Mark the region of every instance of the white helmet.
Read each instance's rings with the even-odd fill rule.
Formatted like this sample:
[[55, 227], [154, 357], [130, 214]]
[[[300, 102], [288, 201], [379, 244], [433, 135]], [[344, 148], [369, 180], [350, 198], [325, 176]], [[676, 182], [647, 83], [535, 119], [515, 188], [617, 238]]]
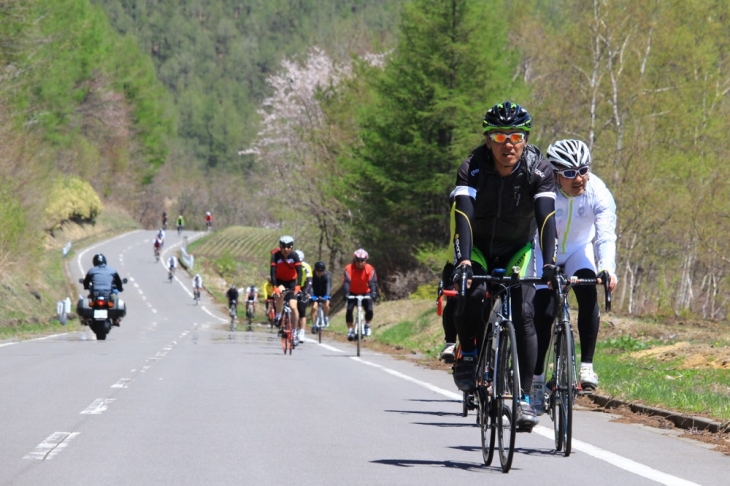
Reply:
[[300, 250], [297, 250], [295, 251], [299, 258], [301, 262], [303, 262], [305, 257], [304, 253]]
[[550, 145], [547, 151], [547, 157], [549, 161], [553, 166], [555, 170], [576, 169], [585, 166], [590, 166], [591, 162], [591, 156], [590, 151], [584, 142], [577, 140], [560, 140]]

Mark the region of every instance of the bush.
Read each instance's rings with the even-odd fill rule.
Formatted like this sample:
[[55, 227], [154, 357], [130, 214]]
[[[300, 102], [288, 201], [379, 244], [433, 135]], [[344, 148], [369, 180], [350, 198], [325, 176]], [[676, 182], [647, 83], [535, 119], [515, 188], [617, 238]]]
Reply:
[[89, 183], [76, 177], [63, 177], [56, 180], [49, 194], [48, 203], [46, 207], [46, 229], [50, 231], [60, 227], [63, 222], [70, 221], [78, 223], [92, 223], [102, 210], [101, 200]]

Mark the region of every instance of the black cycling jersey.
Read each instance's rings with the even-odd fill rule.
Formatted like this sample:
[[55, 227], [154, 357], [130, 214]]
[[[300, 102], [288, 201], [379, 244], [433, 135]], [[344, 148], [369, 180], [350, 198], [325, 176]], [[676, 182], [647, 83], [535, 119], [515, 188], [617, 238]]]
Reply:
[[319, 297], [327, 296], [331, 296], [331, 290], [332, 286], [331, 277], [329, 272], [325, 271], [322, 276], [318, 277], [315, 272], [314, 276], [312, 278], [312, 295]]
[[457, 262], [470, 259], [472, 244], [480, 249], [488, 259], [497, 257], [509, 258], [526, 245], [532, 239], [537, 226], [540, 231], [540, 240], [545, 263], [554, 263], [557, 242], [554, 222], [547, 224], [548, 219], [554, 218], [554, 179], [553, 170], [549, 162], [542, 158], [539, 149], [528, 144], [517, 166], [510, 175], [503, 177], [496, 171], [491, 150], [485, 145], [479, 145], [459, 167], [454, 194], [456, 203], [456, 232], [454, 236], [454, 248]]

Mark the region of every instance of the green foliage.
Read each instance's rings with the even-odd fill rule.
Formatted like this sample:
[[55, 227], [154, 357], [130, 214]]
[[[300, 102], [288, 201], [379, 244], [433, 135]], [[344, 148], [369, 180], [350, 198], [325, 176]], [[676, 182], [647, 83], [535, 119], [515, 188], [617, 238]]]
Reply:
[[628, 335], [624, 335], [618, 338], [612, 338], [599, 343], [598, 348], [606, 351], [617, 350], [623, 352], [632, 351], [636, 351], [650, 348], [651, 346], [642, 341], [634, 338]]
[[[351, 46], [358, 37], [386, 38], [401, 1], [371, 0], [312, 0], [304, 2], [292, 2], [285, 0], [220, 0], [200, 2], [165, 0], [154, 2], [143, 0], [92, 0], [106, 11], [116, 30], [123, 34], [133, 34], [140, 49], [150, 54], [158, 75], [175, 99], [175, 110], [178, 120], [177, 135], [184, 140], [186, 152], [202, 163], [206, 169], [243, 169], [238, 151], [248, 146], [256, 130], [258, 103], [267, 96], [266, 77], [278, 69], [281, 58], [304, 52], [311, 45]], [[339, 53], [341, 57], [349, 57], [350, 51]]]
[[46, 208], [46, 228], [52, 230], [67, 221], [92, 223], [102, 210], [101, 200], [89, 183], [77, 177], [59, 177], [50, 191]]
[[363, 112], [360, 135], [363, 147], [357, 152], [358, 173], [364, 184], [362, 198], [366, 203], [358, 207], [362, 221], [361, 236], [368, 246], [386, 250], [392, 264], [403, 264], [411, 259], [412, 251], [423, 243], [448, 244], [448, 193], [453, 183], [457, 166], [478, 143], [482, 116], [488, 106], [518, 93], [521, 85], [511, 80], [518, 59], [508, 45], [507, 34], [509, 19], [503, 15], [504, 2], [496, 2], [487, 10], [479, 0], [417, 0], [408, 4], [403, 12], [398, 46], [390, 56], [383, 73], [372, 80], [377, 99]]
[[0, 255], [14, 254], [23, 250], [25, 244], [27, 243], [29, 230], [28, 225], [28, 217], [25, 210], [18, 200], [17, 195], [9, 191], [6, 186], [0, 186]]
[[215, 262], [216, 270], [219, 275], [227, 280], [231, 278], [234, 273], [236, 269], [236, 262], [230, 253], [226, 252], [218, 258]]
[[[10, 99], [23, 115], [22, 125], [39, 131], [47, 141], [60, 148], [69, 148], [84, 138], [97, 137], [93, 126], [101, 125], [105, 131], [125, 135], [125, 119], [128, 106], [131, 112], [131, 122], [142, 146], [144, 159], [156, 169], [165, 161], [167, 150], [165, 137], [173, 130], [170, 114], [165, 111], [166, 93], [157, 81], [152, 64], [138, 49], [132, 39], [121, 37], [113, 31], [103, 10], [90, 4], [88, 0], [59, 0], [47, 1], [33, 0], [22, 6], [6, 7], [16, 23], [14, 29], [19, 41], [12, 57], [21, 73]], [[122, 93], [125, 101], [117, 100], [112, 93]]]

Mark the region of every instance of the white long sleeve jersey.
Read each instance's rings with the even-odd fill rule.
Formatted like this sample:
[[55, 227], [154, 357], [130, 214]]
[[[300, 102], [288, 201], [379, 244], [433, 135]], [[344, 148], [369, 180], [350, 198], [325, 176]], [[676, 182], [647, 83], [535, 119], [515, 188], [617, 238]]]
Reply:
[[576, 197], [569, 197], [557, 187], [555, 204], [556, 214], [556, 224], [559, 242], [558, 253], [558, 261], [564, 261], [569, 256], [589, 243], [593, 243], [598, 271], [607, 270], [611, 275], [616, 275], [616, 206], [613, 196], [603, 181], [592, 172], [583, 194]]

